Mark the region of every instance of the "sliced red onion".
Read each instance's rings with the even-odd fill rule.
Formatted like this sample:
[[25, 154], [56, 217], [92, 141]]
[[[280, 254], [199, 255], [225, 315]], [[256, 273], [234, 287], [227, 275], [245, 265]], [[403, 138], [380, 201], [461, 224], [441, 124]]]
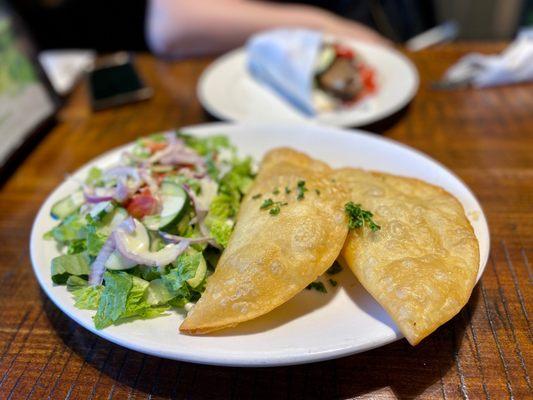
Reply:
[[189, 244], [187, 240], [182, 241], [178, 244], [168, 245], [162, 249], [156, 252], [145, 252], [137, 253], [130, 251], [127, 247], [122, 235], [127, 234], [118, 230], [114, 235], [115, 237], [116, 248], [124, 258], [141, 265], [161, 268], [172, 263], [180, 255], [188, 248]]
[[159, 163], [163, 165], [194, 165], [198, 167], [204, 167], [204, 160], [197, 154], [185, 149], [181, 149], [183, 150], [170, 152], [166, 154], [159, 158]]
[[91, 265], [89, 277], [89, 285], [96, 286], [101, 285], [103, 281], [103, 277], [105, 270], [105, 264], [109, 257], [115, 249], [115, 239], [113, 234], [111, 234], [102, 247], [95, 260]]
[[181, 143], [174, 143], [176, 144], [169, 145], [163, 149], [156, 152], [150, 157], [147, 160], [148, 163], [151, 164], [158, 162], [161, 158], [166, 156], [176, 151], [180, 151], [186, 147]]
[[173, 145], [179, 143], [182, 145], [184, 145], [184, 143], [182, 139], [177, 137], [176, 132], [174, 131], [169, 131], [164, 133], [164, 136], [166, 140], [169, 145]]
[[[115, 230], [107, 239], [91, 266], [89, 277], [89, 285], [101, 285], [103, 281], [103, 277], [105, 270], [105, 263], [116, 248], [116, 243]], [[132, 217], [128, 217], [127, 219], [121, 222], [117, 229], [121, 229], [130, 234], [134, 232], [135, 228], [135, 222]]]
[[141, 168], [139, 171], [140, 175], [142, 179], [147, 185], [152, 195], [157, 197], [158, 191], [159, 191], [159, 187], [156, 181], [151, 175], [149, 171], [145, 168]]
[[134, 232], [136, 227], [135, 224], [135, 220], [130, 216], [120, 223], [118, 227], [116, 228], [124, 230], [126, 233], [130, 234]]
[[182, 185], [183, 188], [187, 193], [194, 207], [198, 223], [201, 223], [207, 214], [208, 210], [202, 207], [202, 206], [197, 197], [195, 193], [190, 187], [189, 185], [185, 184]]
[[197, 179], [202, 179], [206, 177], [207, 175], [207, 173], [205, 172], [199, 172], [201, 173], [197, 173], [193, 174], [193, 177]]
[[178, 139], [175, 143], [169, 145], [165, 148], [157, 152], [148, 159], [148, 162], [152, 164], [157, 162], [164, 165], [194, 165], [199, 168], [205, 168], [205, 163], [203, 158], [194, 151], [185, 147], [184, 142]]
[[85, 191], [84, 192], [84, 196], [87, 202], [90, 203], [98, 203], [104, 201], [109, 201], [113, 200], [113, 196], [111, 195], [99, 195]]
[[139, 174], [137, 168], [129, 166], [123, 166], [119, 165], [119, 166], [112, 167], [108, 169], [104, 172], [104, 177], [122, 178], [126, 179], [126, 178], [130, 177], [135, 180], [140, 180]]
[[115, 189], [115, 193], [114, 197], [119, 203], [123, 203], [124, 202], [129, 198], [130, 194], [129, 188], [126, 184], [125, 179], [121, 178], [120, 177], [117, 181], [117, 185]]
[[191, 244], [196, 244], [207, 243], [213, 239], [209, 237], [200, 237], [188, 238], [180, 236], [174, 235], [162, 231], [158, 231], [159, 235], [168, 242], [173, 243], [179, 243], [185, 240], [189, 242]]
[[[205, 217], [207, 216], [208, 210], [203, 208], [198, 200], [196, 195], [192, 189], [186, 184], [181, 185], [187, 193], [192, 202], [195, 209], [196, 217], [196, 222], [202, 235], [206, 237], [210, 237], [210, 232], [205, 223]], [[210, 245], [218, 249], [223, 249], [215, 240], [210, 238], [208, 242]]]

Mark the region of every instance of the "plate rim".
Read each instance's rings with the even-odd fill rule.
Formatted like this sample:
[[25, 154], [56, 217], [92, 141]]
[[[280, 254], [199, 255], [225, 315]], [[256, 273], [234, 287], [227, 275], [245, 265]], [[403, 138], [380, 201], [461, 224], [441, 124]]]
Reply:
[[[248, 358], [229, 353], [226, 355], [218, 354], [213, 357], [205, 354], [181, 353], [169, 352], [139, 345], [133, 341], [124, 341], [105, 330], [97, 330], [91, 325], [87, 326], [76, 310], [70, 311], [55, 295], [52, 291], [53, 286], [41, 272], [37, 258], [38, 244], [43, 239], [37, 236], [38, 222], [49, 214], [44, 207], [66, 181], [64, 180], [55, 187], [41, 204], [32, 224], [29, 247], [32, 269], [41, 289], [45, 292], [48, 298], [65, 314], [83, 328], [102, 338], [120, 346], [149, 355], [174, 360], [208, 365], [242, 367], [267, 367], [295, 365], [324, 361], [351, 355], [370, 350], [389, 344], [404, 337], [400, 332], [379, 340], [368, 341], [357, 345], [348, 344], [312, 353], [301, 352], [297, 354], [288, 356], [278, 353], [262, 357]], [[237, 127], [252, 129], [256, 127], [280, 127], [288, 125], [330, 130], [334, 130], [342, 134], [353, 135], [361, 135], [379, 142], [383, 141], [410, 151], [437, 165], [459, 182], [479, 206], [483, 227], [484, 238], [476, 238], [480, 241], [486, 239], [487, 247], [485, 254], [481, 254], [480, 247], [480, 266], [476, 283], [478, 283], [486, 267], [490, 250], [490, 231], [483, 207], [468, 185], [452, 171], [438, 161], [417, 149], [387, 137], [381, 136], [359, 129], [349, 129], [303, 123], [280, 122], [268, 123], [246, 122], [237, 123], [229, 122], [212, 122], [186, 126], [174, 129], [192, 132], [196, 130], [215, 129], [231, 129]], [[71, 174], [75, 175], [90, 164], [97, 163], [110, 156], [132, 145], [133, 141], [107, 150], [79, 167]]]
[[[380, 51], [384, 51], [393, 55], [406, 65], [414, 79], [413, 85], [402, 100], [388, 110], [381, 111], [372, 116], [360, 118], [356, 122], [338, 123], [329, 123], [322, 121], [315, 117], [311, 118], [304, 117], [305, 119], [297, 122], [289, 121], [276, 121], [276, 122], [299, 123], [306, 123], [322, 125], [343, 128], [354, 128], [363, 127], [383, 120], [393, 115], [401, 110], [409, 104], [415, 97], [420, 87], [420, 77], [416, 65], [404, 54], [395, 48], [391, 47], [385, 47], [356, 40], [357, 39], [328, 35], [351, 46], [358, 46], [376, 48]], [[208, 101], [207, 96], [206, 82], [215, 69], [232, 59], [239, 56], [246, 51], [246, 47], [242, 46], [225, 53], [213, 60], [202, 72], [198, 80], [196, 87], [196, 94], [201, 105], [212, 116], [222, 121], [233, 122], [237, 123], [250, 122], [245, 119], [239, 119], [219, 111]]]

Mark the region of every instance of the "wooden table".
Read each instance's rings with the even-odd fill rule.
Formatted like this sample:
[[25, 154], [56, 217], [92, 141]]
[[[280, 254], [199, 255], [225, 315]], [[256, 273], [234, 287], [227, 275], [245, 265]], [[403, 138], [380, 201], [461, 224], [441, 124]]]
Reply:
[[88, 108], [85, 85], [79, 86], [60, 115], [60, 123], [37, 147], [0, 189], [0, 398], [63, 399], [93, 398], [285, 398], [455, 398], [474, 399], [533, 398], [530, 374], [533, 362], [531, 257], [533, 253], [533, 84], [486, 90], [431, 91], [429, 83], [440, 77], [445, 68], [468, 51], [496, 52], [503, 48], [502, 44], [463, 43], [445, 46], [410, 55], [421, 73], [421, 89], [409, 108], [391, 122], [374, 126], [381, 134], [420, 149], [449, 167], [469, 185], [479, 198], [487, 215], [491, 231], [492, 250], [486, 270], [469, 303], [459, 315], [414, 349], [404, 339], [372, 351], [332, 361], [293, 367], [256, 369], [223, 368], [176, 362], [148, 356], [116, 346], [88, 332], [67, 317], [45, 297], [33, 276], [28, 251], [29, 234], [34, 216], [45, 197], [63, 178], [66, 172], [72, 171], [102, 152], [151, 132], [207, 120], [194, 94], [197, 78], [209, 60], [166, 63], [144, 54], [138, 58], [139, 69], [156, 92], [153, 100], [94, 114]]

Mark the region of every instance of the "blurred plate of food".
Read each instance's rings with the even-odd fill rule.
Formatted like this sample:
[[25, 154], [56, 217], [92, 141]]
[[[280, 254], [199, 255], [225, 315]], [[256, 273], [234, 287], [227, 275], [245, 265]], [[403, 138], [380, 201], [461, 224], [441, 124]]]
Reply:
[[407, 105], [417, 92], [419, 81], [417, 70], [408, 58], [395, 49], [346, 39], [324, 36], [317, 32], [304, 30], [277, 30], [257, 35], [250, 40], [245, 47], [229, 52], [213, 62], [202, 74], [197, 89], [199, 99], [206, 110], [219, 119], [235, 121], [279, 121], [308, 122], [343, 127], [352, 127], [368, 125], [390, 116]]

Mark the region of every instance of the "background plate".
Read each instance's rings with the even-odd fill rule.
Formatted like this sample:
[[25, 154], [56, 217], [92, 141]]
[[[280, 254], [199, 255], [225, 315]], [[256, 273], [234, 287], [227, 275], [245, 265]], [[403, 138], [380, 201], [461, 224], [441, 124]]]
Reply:
[[[57, 223], [49, 215], [53, 203], [76, 189], [77, 184], [71, 180], [60, 185], [47, 199], [36, 216], [31, 236], [30, 250], [34, 270], [41, 287], [59, 308], [84, 327], [98, 335], [115, 343], [140, 352], [167, 358], [209, 364], [239, 366], [268, 366], [304, 363], [334, 358], [374, 348], [392, 342], [402, 336], [386, 313], [359, 284], [348, 270], [338, 275], [339, 286], [334, 290], [330, 289], [327, 295], [305, 290], [287, 303], [263, 317], [212, 335], [197, 337], [183, 335], [178, 332], [178, 326], [183, 317], [175, 311], [164, 317], [112, 326], [102, 331], [95, 330], [91, 319], [93, 312], [75, 308], [71, 297], [64, 286], [54, 286], [50, 278], [51, 259], [58, 254], [55, 243], [42, 240], [42, 236]], [[182, 129], [196, 135], [225, 134], [237, 145], [241, 154], [251, 155], [258, 160], [269, 149], [280, 146], [291, 146], [327, 162], [334, 167], [349, 166], [378, 170], [418, 178], [443, 187], [460, 199], [473, 226], [480, 245], [480, 276], [487, 261], [489, 249], [489, 234], [485, 216], [477, 200], [463, 182], [443, 166], [422, 153], [390, 140], [360, 131], [351, 131], [313, 125], [289, 124], [238, 124], [216, 123]], [[74, 177], [83, 178], [91, 166], [108, 166], [117, 160], [122, 147], [111, 151], [87, 164], [75, 173]]]
[[356, 50], [376, 72], [378, 87], [377, 93], [351, 107], [342, 110], [321, 113], [313, 117], [305, 116], [268, 88], [261, 85], [252, 78], [246, 67], [246, 54], [243, 48], [235, 50], [219, 58], [205, 70], [200, 78], [197, 90], [200, 101], [206, 110], [215, 117], [223, 120], [264, 122], [279, 121], [308, 122], [343, 127], [363, 126], [380, 120], [395, 113], [409, 103], [416, 93], [419, 82], [417, 70], [410, 60], [394, 49], [365, 44], [350, 40], [341, 39], [342, 43]]

